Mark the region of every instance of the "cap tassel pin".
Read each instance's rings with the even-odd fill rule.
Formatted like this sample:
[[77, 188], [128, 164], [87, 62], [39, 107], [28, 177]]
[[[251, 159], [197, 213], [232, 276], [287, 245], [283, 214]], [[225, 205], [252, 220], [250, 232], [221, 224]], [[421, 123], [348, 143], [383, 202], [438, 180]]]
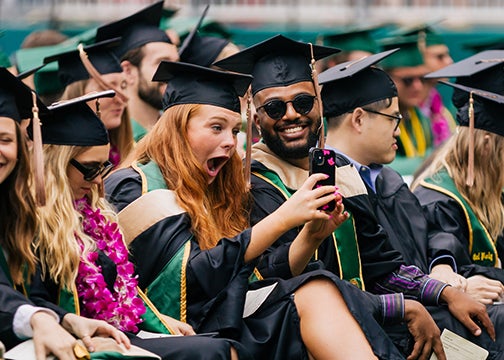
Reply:
[[320, 87], [318, 81], [318, 77], [315, 62], [313, 47], [312, 43], [309, 43], [310, 47], [311, 55], [311, 60], [310, 64], [311, 68], [311, 75], [314, 86], [318, 104], [320, 117], [319, 138], [318, 144], [319, 148], [325, 148], [325, 134], [323, 116], [323, 104], [322, 106]]
[[35, 186], [36, 198], [36, 202], [38, 206], [45, 206], [46, 200], [45, 192], [44, 169], [44, 162], [42, 145], [41, 126], [39, 115], [39, 110], [37, 104], [37, 99], [36, 94], [32, 91], [32, 96], [33, 106], [32, 110], [33, 116], [33, 130], [33, 152], [34, 170]]
[[469, 116], [469, 130], [470, 136], [469, 140], [468, 159], [468, 172], [466, 181], [466, 185], [470, 187], [474, 184], [474, 132], [475, 127], [474, 112], [474, 106], [473, 91], [470, 92], [468, 112]]

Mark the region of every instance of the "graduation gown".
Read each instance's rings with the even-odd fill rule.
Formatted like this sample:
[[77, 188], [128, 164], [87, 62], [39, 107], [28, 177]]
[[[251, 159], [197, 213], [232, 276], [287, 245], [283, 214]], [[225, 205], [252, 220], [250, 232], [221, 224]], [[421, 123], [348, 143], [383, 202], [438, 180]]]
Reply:
[[[175, 359], [200, 360], [229, 359], [231, 342], [227, 340], [204, 336], [195, 336], [173, 337], [150, 339], [142, 339], [130, 333], [126, 333], [130, 339], [132, 344], [152, 352], [158, 355], [165, 360]], [[43, 280], [39, 271], [34, 277], [30, 291], [30, 297], [35, 304], [54, 310], [61, 318], [69, 312], [57, 305], [61, 295], [60, 286], [50, 279]], [[99, 256], [97, 261], [97, 265], [101, 266], [103, 275], [109, 289], [113, 288], [117, 273], [115, 263], [102, 252], [99, 250]], [[240, 350], [246, 354], [246, 350]]]
[[[359, 181], [364, 184], [357, 172], [357, 178], [344, 179], [352, 174], [337, 173], [337, 182], [343, 195], [351, 194], [343, 199], [345, 209], [354, 214], [357, 241], [359, 246], [366, 289], [372, 292], [391, 291], [404, 293], [408, 298], [422, 299], [423, 286], [417, 286], [428, 278], [423, 272], [409, 273], [400, 273], [398, 269], [404, 261], [399, 251], [404, 247], [404, 242], [396, 249], [393, 242], [405, 241], [396, 235], [391, 242], [385, 229], [378, 223], [378, 219], [384, 219], [386, 224], [391, 225], [402, 221], [401, 232], [416, 231], [415, 226], [421, 227], [422, 219], [418, 218], [418, 223], [409, 225], [410, 209], [403, 208], [398, 204], [399, 218], [395, 218], [393, 214], [386, 214], [388, 208], [394, 210], [392, 203], [393, 197], [404, 193], [407, 189], [397, 173], [390, 169], [384, 173], [384, 177], [377, 186], [383, 190], [383, 199], [378, 199], [368, 195], [367, 191], [357, 194], [349, 192], [349, 186], [344, 183], [349, 181], [354, 184]], [[252, 161], [252, 192], [254, 199], [254, 207], [252, 211], [252, 222], [258, 221], [277, 208], [285, 201], [285, 196], [274, 186], [255, 174], [268, 170], [261, 162]], [[463, 325], [453, 318], [445, 306], [432, 306], [432, 301], [424, 302], [440, 329], [447, 328], [489, 350], [493, 357], [499, 359], [502, 353], [501, 345], [493, 343], [486, 333], [477, 338], [471, 335]], [[273, 274], [280, 268], [285, 276], [290, 276], [288, 265], [288, 248], [300, 229], [294, 229], [282, 236], [264, 258], [259, 266], [262, 274]], [[318, 257], [330, 271], [338, 274], [337, 258], [334, 244], [329, 237], [318, 250]], [[406, 355], [412, 348], [407, 336], [407, 328], [386, 327], [387, 332]], [[405, 254], [413, 259], [420, 259], [420, 266], [425, 266], [426, 253], [421, 254], [419, 249], [409, 248]], [[496, 326], [501, 323], [501, 316], [493, 314], [501, 312], [500, 308], [488, 310]], [[338, 153], [336, 162], [339, 169], [351, 163], [347, 158]], [[293, 170], [294, 175], [306, 179], [306, 173]], [[255, 159], [265, 159], [270, 165], [272, 160], [257, 153]], [[374, 206], [380, 206], [382, 214], [376, 217]], [[273, 168], [277, 167], [277, 171], [282, 172], [280, 165], [272, 164]], [[275, 262], [284, 264], [283, 267], [275, 266]], [[398, 274], [388, 278], [387, 273]], [[440, 294], [436, 289], [432, 294]], [[282, 263], [275, 260], [284, 259]], [[385, 200], [379, 205], [380, 200]], [[390, 285], [389, 281], [396, 284]], [[418, 203], [414, 206], [419, 207]]]
[[376, 215], [381, 226], [385, 229], [392, 247], [400, 252], [407, 264], [413, 264], [417, 266], [425, 273], [429, 273], [429, 265], [427, 257], [427, 223], [418, 200], [398, 173], [388, 166], [384, 166], [377, 178], [375, 184], [375, 192], [368, 187], [368, 193]]
[[[215, 331], [226, 337], [236, 339], [258, 359], [307, 359], [307, 353], [302, 341], [299, 326], [299, 319], [292, 295], [297, 288], [311, 279], [320, 276], [332, 279], [341, 292], [350, 310], [363, 329], [375, 352], [380, 359], [399, 359], [403, 357], [388, 338], [376, 321], [382, 314], [383, 298], [362, 292], [353, 286], [338, 279], [327, 271], [312, 272], [288, 281], [277, 278], [254, 282], [249, 287], [248, 280], [253, 271], [253, 264], [244, 264], [243, 257], [250, 240], [250, 228], [234, 237], [221, 239], [213, 249], [201, 250], [191, 231], [191, 221], [186, 212], [179, 208], [174, 197], [168, 200], [160, 189], [166, 188], [155, 164], [150, 163], [139, 171], [131, 168], [120, 170], [108, 177], [105, 183], [109, 201], [118, 208], [120, 224], [130, 228], [129, 221], [121, 222], [129, 211], [134, 210], [129, 219], [135, 223], [131, 230], [137, 229], [133, 235], [125, 235], [139, 276], [139, 286], [146, 291], [150, 298], [160, 311], [187, 322], [198, 332]], [[243, 319], [245, 300], [248, 291], [262, 289], [274, 284], [274, 288], [255, 312]], [[173, 203], [169, 209], [165, 207], [159, 216], [147, 215], [145, 221], [137, 221], [149, 210], [155, 212], [154, 207]], [[148, 199], [149, 194], [154, 194], [155, 201], [149, 209], [142, 205], [142, 199]]]
[[[0, 266], [0, 340], [5, 346], [7, 350], [23, 341], [16, 336], [13, 331], [13, 322], [14, 316], [18, 308], [22, 305], [28, 304], [33, 305], [24, 295], [24, 294], [14, 288], [7, 268]], [[0, 247], [0, 252], [4, 251]], [[0, 256], [3, 256], [3, 252]]]
[[[428, 253], [429, 259], [444, 255], [451, 256], [455, 260], [458, 272], [465, 277], [476, 275], [481, 275], [504, 282], [504, 270], [493, 266], [484, 266], [473, 261], [473, 255], [470, 250], [470, 238], [469, 223], [464, 209], [458, 201], [453, 197], [447, 194], [422, 185], [416, 188], [414, 193], [419, 200], [429, 225]], [[495, 252], [499, 257], [500, 262], [502, 263], [503, 249], [504, 238], [500, 235], [494, 243], [495, 248]], [[481, 238], [473, 234], [475, 244], [478, 238], [483, 241]]]

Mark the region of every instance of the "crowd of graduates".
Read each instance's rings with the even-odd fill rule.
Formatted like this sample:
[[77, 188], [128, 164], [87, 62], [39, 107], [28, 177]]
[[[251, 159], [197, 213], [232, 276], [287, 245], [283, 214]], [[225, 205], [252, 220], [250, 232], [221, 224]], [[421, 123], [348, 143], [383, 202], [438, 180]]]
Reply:
[[[502, 201], [504, 153], [504, 50], [484, 50], [454, 64], [441, 37], [429, 26], [401, 29], [378, 42], [370, 28], [327, 37], [327, 47], [277, 35], [241, 50], [228, 40], [198, 33], [209, 6], [179, 47], [173, 34], [160, 29], [163, 1], [159, 1], [130, 16], [99, 27], [90, 45], [63, 43], [34, 49], [40, 65], [30, 69], [0, 67], [0, 341], [9, 350], [31, 338], [37, 360], [53, 354], [60, 359], [104, 359], [151, 356], [163, 359], [427, 359], [434, 353], [439, 360], [447, 359], [440, 336], [446, 328], [488, 351], [488, 359], [504, 359], [504, 273], [502, 269], [504, 210]], [[454, 90], [452, 99], [441, 99], [437, 81]], [[328, 174], [312, 171], [313, 164], [323, 165]]]

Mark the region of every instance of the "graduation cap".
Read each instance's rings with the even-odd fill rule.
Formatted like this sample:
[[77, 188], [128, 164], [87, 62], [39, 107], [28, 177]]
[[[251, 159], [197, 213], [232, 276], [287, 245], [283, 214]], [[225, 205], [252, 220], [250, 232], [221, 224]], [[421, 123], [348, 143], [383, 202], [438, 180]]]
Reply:
[[462, 48], [470, 51], [474, 54], [487, 50], [504, 50], [504, 37], [502, 34], [497, 36], [479, 38], [476, 40], [469, 41], [462, 44]]
[[470, 115], [468, 111], [469, 104], [473, 98], [474, 116], [474, 128], [485, 130], [499, 135], [504, 137], [504, 122], [502, 115], [504, 112], [504, 96], [502, 95], [483, 90], [445, 81], [439, 82], [459, 90], [465, 94], [465, 102], [464, 106], [460, 107], [456, 117], [457, 123], [462, 126], [470, 126]]
[[[32, 90], [19, 79], [11, 73], [5, 67], [0, 67], [0, 117], [7, 117], [19, 122], [24, 119], [32, 118], [33, 99], [32, 94]], [[37, 104], [41, 110], [46, 108], [37, 97]]]
[[398, 51], [400, 49], [393, 49], [353, 61], [349, 61], [335, 66], [323, 72], [319, 76], [319, 83], [323, 85], [321, 93], [324, 110], [324, 116], [329, 117], [337, 116], [353, 110], [357, 107], [373, 103], [380, 100], [397, 97], [397, 90], [393, 81], [384, 71], [373, 66], [380, 61]]
[[34, 172], [36, 198], [37, 204], [41, 206], [45, 205], [45, 191], [43, 173], [43, 158], [39, 112], [47, 115], [48, 111], [32, 90], [7, 70], [6, 68], [0, 67], [0, 116], [11, 118], [19, 123], [24, 119], [31, 119], [32, 126], [27, 129], [32, 132], [33, 146]]
[[64, 86], [60, 81], [58, 77], [58, 66], [56, 62], [44, 64], [43, 59], [50, 56], [75, 49], [75, 44], [68, 42], [57, 44], [57, 45], [37, 47], [18, 50], [15, 54], [15, 59], [16, 67], [21, 76], [22, 77], [35, 70], [34, 78], [35, 89], [38, 95], [43, 95], [60, 92], [60, 91], [64, 90]]
[[445, 42], [439, 32], [435, 30], [434, 25], [441, 21], [433, 21], [433, 22], [418, 24], [414, 26], [402, 28], [395, 31], [390, 34], [392, 36], [416, 36], [420, 47], [426, 47], [434, 45], [444, 45]]
[[504, 96], [483, 90], [449, 82], [441, 81], [441, 83], [452, 87], [465, 94], [467, 100], [464, 106], [459, 107], [456, 116], [456, 120], [459, 125], [469, 127], [470, 133], [468, 155], [468, 173], [465, 185], [472, 186], [474, 182], [474, 128], [488, 131], [504, 137], [504, 123], [502, 119], [502, 115], [504, 110]]
[[406, 37], [396, 37], [384, 39], [379, 42], [384, 51], [397, 48], [401, 50], [394, 56], [387, 58], [382, 64], [385, 69], [389, 69], [401, 67], [415, 67], [424, 64], [423, 56], [419, 49], [416, 35]]
[[109, 143], [108, 133], [103, 123], [91, 108], [86, 104], [87, 102], [105, 97], [112, 97], [116, 95], [114, 91], [109, 90], [107, 91], [90, 93], [80, 97], [69, 100], [57, 102], [48, 107], [50, 113], [40, 116], [43, 122], [42, 129], [42, 142], [45, 144], [64, 145], [83, 146], [96, 146], [105, 145]]
[[[57, 61], [58, 65], [58, 76], [62, 84], [66, 86], [77, 81], [88, 79], [91, 77], [82, 60], [79, 50], [71, 50], [44, 58], [45, 64]], [[106, 40], [92, 45], [82, 47], [92, 65], [100, 74], [119, 73], [123, 71], [119, 61], [113, 51], [119, 44], [120, 38]]]
[[121, 58], [130, 50], [140, 47], [151, 42], [164, 42], [172, 44], [170, 40], [164, 31], [159, 28], [163, 7], [163, 1], [162, 0], [153, 4], [130, 16], [103, 26], [98, 28], [96, 34], [96, 42], [100, 42], [104, 40], [119, 37], [123, 38], [116, 52], [117, 56]]
[[207, 5], [204, 10], [197, 24], [185, 39], [180, 47], [179, 52], [180, 61], [183, 62], [208, 67], [213, 63], [223, 49], [230, 41], [222, 38], [207, 36], [201, 37], [203, 36], [198, 35], [198, 31], [209, 9], [209, 5]]
[[334, 34], [324, 35], [324, 44], [337, 47], [346, 52], [355, 51], [365, 51], [373, 54], [379, 52], [379, 45], [372, 33], [378, 28], [366, 28], [364, 29], [356, 29]]
[[253, 75], [252, 88], [252, 93], [255, 94], [259, 91], [268, 88], [280, 86], [287, 86], [304, 81], [312, 81], [312, 77], [310, 65], [313, 50], [313, 59], [318, 60], [339, 52], [339, 49], [329, 47], [313, 45], [292, 40], [282, 35], [278, 35], [245, 49], [238, 53], [215, 63], [214, 65], [227, 70]]
[[[456, 77], [456, 83], [461, 85], [479, 89], [499, 94], [504, 94], [504, 50], [487, 50], [469, 57], [460, 61], [454, 63], [434, 72], [427, 74], [424, 78], [445, 78]], [[466, 93], [455, 87], [452, 99], [453, 104], [457, 107], [463, 106], [466, 101]]]
[[163, 109], [165, 110], [175, 105], [182, 104], [207, 104], [222, 107], [238, 113], [241, 112], [239, 96], [244, 95], [253, 77], [249, 75], [225, 72], [211, 69], [196, 65], [177, 62], [162, 61], [153, 77], [153, 81], [169, 82], [168, 83], [163, 99]]

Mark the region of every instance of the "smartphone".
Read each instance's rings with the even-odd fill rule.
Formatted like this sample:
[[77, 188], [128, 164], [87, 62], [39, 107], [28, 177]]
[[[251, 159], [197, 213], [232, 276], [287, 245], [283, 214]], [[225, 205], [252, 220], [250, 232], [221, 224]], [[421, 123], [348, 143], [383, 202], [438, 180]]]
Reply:
[[[309, 150], [309, 171], [310, 175], [317, 173], [322, 173], [328, 175], [327, 179], [319, 181], [315, 186], [316, 187], [320, 186], [327, 185], [335, 186], [335, 177], [336, 159], [336, 155], [333, 150], [317, 148], [314, 147]], [[336, 205], [335, 199], [318, 209], [324, 211], [331, 212], [335, 209]]]

